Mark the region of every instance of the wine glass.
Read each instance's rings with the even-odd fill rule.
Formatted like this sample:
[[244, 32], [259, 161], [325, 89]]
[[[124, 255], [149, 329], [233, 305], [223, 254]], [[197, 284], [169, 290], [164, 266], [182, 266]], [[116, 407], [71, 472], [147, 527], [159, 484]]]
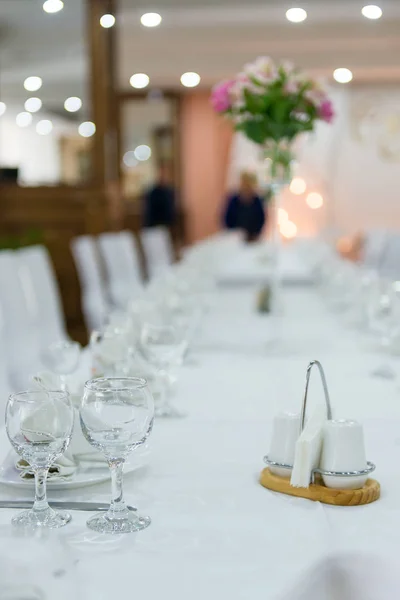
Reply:
[[110, 468], [112, 485], [112, 498], [110, 508], [106, 514], [95, 514], [87, 522], [88, 528], [103, 533], [128, 533], [146, 528], [151, 522], [150, 518], [128, 510], [123, 497], [123, 467], [127, 457], [134, 449], [144, 444], [151, 432], [154, 418], [154, 403], [146, 381], [142, 378], [113, 378], [108, 377], [89, 380], [86, 384], [80, 414], [81, 425], [84, 436], [92, 446], [105, 455]]
[[129, 371], [129, 365], [134, 349], [130, 341], [128, 328], [120, 326], [109, 326], [103, 331], [93, 331], [90, 338], [90, 344], [93, 360], [93, 370], [95, 375], [100, 376], [126, 376]]
[[394, 343], [398, 340], [399, 334], [400, 312], [399, 301], [394, 294], [390, 286], [380, 281], [371, 297], [368, 307], [369, 328], [374, 337], [378, 340], [380, 348], [387, 356], [385, 363], [379, 366], [374, 370], [373, 374], [379, 376], [389, 379], [394, 379], [396, 376], [396, 372], [389, 360], [388, 355], [393, 354], [394, 348]]
[[74, 418], [74, 411], [68, 393], [64, 391], [27, 391], [10, 395], [6, 410], [6, 428], [9, 439], [16, 452], [31, 466], [35, 476], [35, 501], [32, 509], [23, 512], [13, 518], [12, 523], [18, 526], [57, 528], [64, 526], [70, 521], [71, 517], [67, 512], [57, 512], [48, 506], [46, 492], [46, 481], [49, 469], [52, 463], [65, 452], [71, 440]]
[[63, 391], [68, 391], [67, 376], [75, 372], [79, 364], [81, 349], [81, 345], [77, 342], [66, 340], [62, 340], [53, 343], [48, 347], [44, 353], [43, 358], [46, 365], [52, 372], [58, 374], [60, 379], [60, 386]]
[[167, 397], [167, 389], [171, 380], [171, 369], [175, 366], [181, 364], [187, 348], [187, 343], [182, 330], [170, 325], [150, 323], [144, 323], [142, 328], [140, 341], [142, 352], [147, 361], [157, 368], [160, 380], [164, 383], [159, 403], [156, 407], [156, 416], [177, 417], [182, 416], [178, 411], [169, 404]]

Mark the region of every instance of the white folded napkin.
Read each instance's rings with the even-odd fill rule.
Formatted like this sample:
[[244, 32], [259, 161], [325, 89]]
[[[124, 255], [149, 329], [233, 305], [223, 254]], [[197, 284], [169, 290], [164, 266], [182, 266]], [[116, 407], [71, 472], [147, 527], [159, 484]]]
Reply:
[[[67, 451], [64, 455], [60, 456], [51, 466], [49, 470], [47, 480], [55, 480], [62, 481], [71, 479], [76, 472], [78, 466], [71, 453]], [[34, 479], [34, 473], [30, 465], [24, 459], [20, 458], [16, 462], [15, 466], [18, 471], [21, 479]]]
[[293, 487], [309, 488], [312, 470], [319, 466], [322, 444], [322, 433], [324, 425], [327, 419], [325, 406], [317, 405], [314, 409], [303, 430], [296, 444], [294, 463], [290, 482]]
[[[65, 454], [57, 459], [53, 464], [49, 472], [49, 479], [63, 480], [72, 478], [76, 471], [80, 462], [84, 462], [86, 466], [104, 466], [106, 462], [105, 458], [88, 443], [82, 432], [78, 408], [82, 398], [85, 382], [89, 377], [86, 369], [80, 371], [68, 376], [67, 383], [74, 406], [74, 425], [72, 437], [69, 447]], [[33, 377], [33, 385], [35, 389], [42, 389], [55, 390], [60, 389], [60, 379], [59, 375], [49, 372], [42, 372]], [[23, 479], [30, 479], [33, 475], [31, 468], [21, 459], [16, 459], [16, 467]], [[32, 430], [32, 426], [28, 424], [28, 428]], [[45, 424], [41, 423], [42, 431]]]

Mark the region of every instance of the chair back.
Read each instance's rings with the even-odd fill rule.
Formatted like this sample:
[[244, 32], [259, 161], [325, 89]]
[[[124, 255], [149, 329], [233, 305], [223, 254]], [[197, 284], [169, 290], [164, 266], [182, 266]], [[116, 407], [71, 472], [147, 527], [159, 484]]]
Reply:
[[155, 227], [143, 229], [140, 234], [141, 242], [143, 247], [149, 279], [152, 279], [162, 273], [169, 268], [174, 261], [174, 252], [170, 234], [167, 228], [163, 227]]
[[68, 338], [66, 331], [62, 304], [58, 287], [50, 257], [46, 247], [38, 245], [24, 248], [16, 252], [19, 263], [19, 272], [27, 303], [33, 315], [38, 337], [41, 341], [43, 349], [53, 342]]
[[132, 298], [136, 294], [142, 290], [143, 281], [138, 253], [133, 235], [127, 231], [109, 232], [99, 235], [99, 245], [106, 271], [109, 296], [112, 304], [115, 307], [124, 309]]
[[92, 236], [86, 235], [73, 239], [71, 243], [71, 249], [78, 275], [81, 287], [81, 296], [82, 310], [88, 332], [102, 328], [105, 322], [109, 307], [106, 292], [105, 284], [99, 259], [98, 251], [95, 239]]
[[42, 367], [41, 360], [42, 344], [36, 328], [34, 306], [34, 293], [31, 287], [24, 289], [22, 282], [26, 280], [20, 275], [21, 263], [16, 253], [8, 250], [0, 251], [0, 307], [4, 321], [4, 335], [7, 345], [7, 368], [11, 384], [18, 390], [29, 388], [31, 375], [39, 371]]

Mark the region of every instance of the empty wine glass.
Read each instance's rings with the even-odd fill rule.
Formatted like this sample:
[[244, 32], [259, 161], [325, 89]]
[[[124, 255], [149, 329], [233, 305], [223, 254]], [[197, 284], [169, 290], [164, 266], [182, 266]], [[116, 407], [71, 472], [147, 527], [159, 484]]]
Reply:
[[120, 326], [108, 326], [103, 332], [93, 331], [90, 338], [90, 343], [93, 360], [93, 371], [96, 376], [126, 376], [129, 371], [129, 365], [135, 348], [130, 344], [129, 332], [127, 328]]
[[373, 371], [374, 375], [380, 376], [388, 379], [392, 379], [396, 377], [396, 372], [391, 363], [389, 356], [394, 352], [394, 344], [398, 339], [399, 335], [400, 313], [399, 301], [395, 296], [390, 286], [380, 281], [371, 297], [368, 307], [369, 329], [372, 334], [378, 342], [380, 348], [386, 355], [386, 360]]
[[111, 471], [112, 497], [110, 508], [106, 514], [95, 514], [86, 522], [89, 528], [101, 533], [128, 533], [143, 529], [151, 523], [150, 518], [128, 510], [123, 497], [123, 467], [127, 457], [132, 451], [145, 443], [152, 430], [154, 415], [154, 403], [145, 378], [98, 378], [86, 382], [80, 415], [82, 430], [85, 437], [92, 446], [105, 455]]
[[74, 418], [74, 411], [68, 393], [63, 391], [28, 391], [10, 395], [6, 409], [6, 428], [9, 439], [16, 452], [31, 466], [35, 476], [35, 501], [32, 509], [23, 512], [13, 518], [12, 523], [18, 526], [56, 528], [66, 525], [72, 517], [66, 512], [57, 512], [48, 506], [46, 492], [46, 482], [48, 471], [52, 463], [65, 452], [71, 440]]
[[44, 353], [43, 358], [46, 365], [51, 371], [59, 375], [60, 379], [60, 386], [63, 391], [69, 391], [68, 389], [67, 376], [75, 372], [79, 364], [81, 349], [81, 345], [77, 342], [66, 340], [61, 340], [51, 344]]
[[156, 406], [156, 416], [175, 417], [183, 416], [178, 411], [169, 404], [167, 396], [167, 390], [171, 381], [171, 369], [181, 363], [187, 348], [187, 342], [181, 330], [173, 326], [160, 324], [144, 323], [141, 332], [141, 347], [143, 354], [148, 361], [158, 369], [159, 378], [163, 383], [159, 402]]

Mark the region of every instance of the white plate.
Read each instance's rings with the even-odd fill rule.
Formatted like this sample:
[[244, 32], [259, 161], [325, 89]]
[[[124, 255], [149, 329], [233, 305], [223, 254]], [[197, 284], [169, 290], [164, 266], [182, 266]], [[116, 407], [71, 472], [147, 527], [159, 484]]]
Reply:
[[[109, 468], [106, 464], [91, 466], [87, 464], [78, 466], [77, 471], [67, 480], [60, 481], [56, 479], [48, 480], [47, 485], [47, 490], [61, 490], [79, 488], [94, 485], [108, 481], [110, 478]], [[7, 455], [0, 468], [0, 483], [7, 486], [28, 489], [34, 487], [34, 480], [25, 480], [21, 478], [15, 466], [17, 455], [12, 449]], [[149, 454], [149, 449], [145, 446], [141, 451], [137, 450], [137, 455], [132, 454], [130, 459], [125, 463], [124, 472], [126, 474], [138, 469], [146, 464]]]

